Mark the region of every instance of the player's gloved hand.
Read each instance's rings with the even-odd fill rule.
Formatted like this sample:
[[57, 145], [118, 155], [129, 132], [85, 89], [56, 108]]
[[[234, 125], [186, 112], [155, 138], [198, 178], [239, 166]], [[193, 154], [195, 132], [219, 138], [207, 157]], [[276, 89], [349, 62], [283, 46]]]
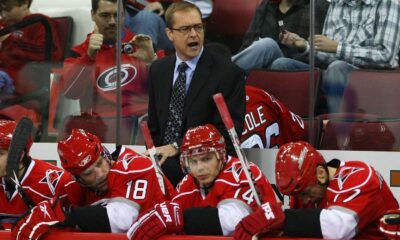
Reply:
[[16, 224], [12, 230], [12, 239], [21, 240], [29, 239], [35, 240], [40, 238], [44, 234], [48, 232], [54, 225], [65, 220], [65, 215], [60, 202], [57, 197], [52, 199], [40, 202], [40, 203], [26, 213]]
[[130, 228], [127, 233], [128, 239], [133, 240], [145, 240], [156, 239], [161, 236], [167, 233], [176, 233], [182, 231], [183, 227], [183, 215], [181, 210], [179, 204], [167, 201], [162, 203], [155, 205], [154, 209], [152, 209], [140, 215], [138, 219]]
[[277, 230], [282, 228], [284, 223], [285, 217], [284, 213], [281, 207], [281, 203], [265, 202], [261, 207], [261, 208], [242, 219], [237, 225], [235, 229], [234, 235], [234, 239], [239, 240], [249, 240], [253, 238], [251, 237], [260, 233], [267, 232], [273, 230]]
[[388, 238], [398, 240], [400, 240], [400, 209], [396, 209], [394, 210], [390, 210], [386, 212], [380, 220], [379, 227], [380, 231], [385, 234]]

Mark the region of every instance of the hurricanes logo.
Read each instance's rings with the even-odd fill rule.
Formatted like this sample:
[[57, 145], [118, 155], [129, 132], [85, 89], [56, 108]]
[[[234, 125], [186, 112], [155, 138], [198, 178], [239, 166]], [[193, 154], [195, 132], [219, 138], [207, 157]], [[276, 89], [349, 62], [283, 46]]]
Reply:
[[236, 182], [239, 182], [240, 180], [240, 176], [242, 173], [243, 169], [241, 164], [239, 163], [241, 162], [234, 162], [231, 167], [225, 170], [226, 174], [227, 173], [231, 172]]
[[342, 190], [343, 188], [343, 186], [346, 181], [351, 175], [359, 171], [364, 170], [363, 168], [355, 167], [343, 167], [339, 173], [335, 176], [334, 176], [333, 180], [337, 180], [339, 188], [340, 189]]
[[38, 182], [40, 183], [47, 184], [50, 190], [53, 195], [55, 194], [55, 190], [60, 179], [64, 171], [60, 170], [58, 170], [48, 169], [45, 174], [45, 177]]
[[[117, 71], [116, 67], [113, 67], [106, 70], [101, 74], [100, 75], [97, 80], [97, 85], [101, 90], [106, 91], [111, 91], [116, 89], [117, 83]], [[126, 85], [134, 80], [137, 74], [137, 70], [136, 67], [130, 64], [124, 64], [122, 65], [121, 66], [121, 87]]]
[[122, 163], [125, 170], [129, 169], [128, 168], [128, 165], [135, 159], [141, 157], [138, 155], [126, 154], [128, 155], [124, 155], [122, 159]]

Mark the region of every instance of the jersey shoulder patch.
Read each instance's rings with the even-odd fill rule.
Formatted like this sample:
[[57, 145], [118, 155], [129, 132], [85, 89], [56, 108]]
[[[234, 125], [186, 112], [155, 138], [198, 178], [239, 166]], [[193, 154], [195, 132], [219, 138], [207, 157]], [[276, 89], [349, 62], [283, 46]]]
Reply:
[[122, 152], [113, 166], [112, 170], [129, 171], [146, 171], [153, 167], [152, 164], [151, 160], [147, 157], [143, 155], [141, 155], [137, 153], [132, 150], [129, 149]]
[[[233, 184], [238, 185], [248, 182], [247, 178], [241, 163], [239, 159], [230, 157], [229, 158], [226, 165], [219, 176], [216, 182], [225, 182], [229, 184]], [[257, 166], [250, 162], [250, 166], [253, 176], [256, 180], [261, 176], [261, 172]]]
[[361, 162], [355, 161], [345, 162], [344, 166], [340, 166], [334, 176], [331, 180], [329, 186], [329, 190], [337, 193], [341, 193], [354, 190], [355, 189], [359, 189], [367, 186], [372, 179], [374, 171], [368, 164]]

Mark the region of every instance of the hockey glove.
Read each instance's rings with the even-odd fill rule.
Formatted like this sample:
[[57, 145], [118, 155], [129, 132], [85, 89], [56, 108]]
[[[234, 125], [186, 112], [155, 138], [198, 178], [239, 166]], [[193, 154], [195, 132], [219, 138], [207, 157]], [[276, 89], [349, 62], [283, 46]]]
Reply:
[[60, 201], [56, 198], [54, 198], [49, 201], [43, 201], [28, 211], [26, 215], [21, 218], [16, 224], [12, 230], [12, 239], [21, 240], [29, 239], [35, 240], [40, 238], [44, 234], [50, 231], [51, 227], [60, 222], [65, 221], [65, 216]]
[[145, 240], [156, 239], [161, 236], [167, 233], [176, 233], [182, 231], [183, 227], [183, 215], [181, 210], [179, 204], [167, 201], [162, 203], [155, 205], [154, 209], [148, 211], [141, 215], [138, 219], [130, 228], [127, 234], [129, 240]]
[[394, 210], [390, 210], [386, 212], [380, 220], [379, 228], [381, 232], [391, 239], [400, 240], [400, 209], [396, 209]]
[[239, 240], [248, 240], [252, 239], [252, 236], [262, 233], [283, 228], [285, 217], [284, 213], [281, 207], [281, 203], [277, 203], [265, 202], [261, 207], [261, 208], [242, 219], [237, 225], [235, 229], [234, 235], [234, 239]]

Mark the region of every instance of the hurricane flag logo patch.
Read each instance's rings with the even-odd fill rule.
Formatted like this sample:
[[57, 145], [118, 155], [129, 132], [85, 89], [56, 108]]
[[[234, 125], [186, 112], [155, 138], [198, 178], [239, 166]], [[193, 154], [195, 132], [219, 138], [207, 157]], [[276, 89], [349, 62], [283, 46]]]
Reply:
[[[111, 91], [116, 89], [117, 85], [117, 67], [113, 67], [106, 70], [101, 74], [99, 76], [97, 80], [97, 85], [101, 90], [106, 91]], [[134, 80], [137, 74], [137, 70], [136, 67], [130, 64], [122, 64], [121, 67], [121, 88]]]

